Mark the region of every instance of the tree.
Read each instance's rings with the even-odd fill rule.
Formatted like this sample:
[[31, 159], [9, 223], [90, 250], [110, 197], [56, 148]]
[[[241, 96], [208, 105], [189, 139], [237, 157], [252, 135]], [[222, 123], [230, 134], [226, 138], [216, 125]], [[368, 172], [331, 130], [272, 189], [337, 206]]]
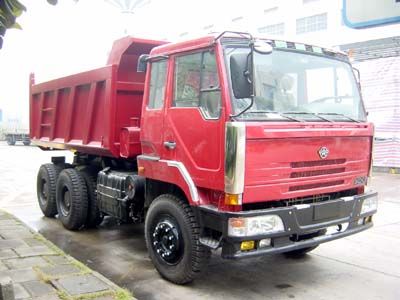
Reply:
[[[7, 29], [14, 28], [21, 29], [21, 26], [15, 21], [24, 11], [26, 11], [26, 7], [17, 0], [0, 0], [0, 50], [2, 47], [5, 33]], [[47, 0], [48, 4], [56, 5], [58, 1], [56, 0]]]
[[4, 0], [0, 1], [0, 49], [2, 48], [3, 40], [7, 29], [12, 28], [21, 28], [17, 22], [16, 21], [17, 17], [21, 15], [23, 11], [27, 11], [26, 10], [25, 6], [21, 4], [18, 0]]

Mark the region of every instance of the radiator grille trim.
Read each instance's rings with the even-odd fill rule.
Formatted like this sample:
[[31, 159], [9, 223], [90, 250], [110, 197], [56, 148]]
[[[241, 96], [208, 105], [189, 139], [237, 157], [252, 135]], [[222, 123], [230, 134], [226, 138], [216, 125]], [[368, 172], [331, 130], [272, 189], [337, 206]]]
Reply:
[[317, 188], [327, 187], [340, 185], [344, 184], [345, 181], [343, 180], [337, 180], [335, 181], [314, 183], [294, 186], [289, 187], [289, 191], [296, 191], [312, 189]]
[[309, 161], [291, 162], [290, 164], [291, 168], [296, 168], [315, 167], [321, 166], [336, 165], [340, 165], [345, 163], [346, 161], [346, 159], [332, 159], [330, 160], [325, 160], [313, 161]]

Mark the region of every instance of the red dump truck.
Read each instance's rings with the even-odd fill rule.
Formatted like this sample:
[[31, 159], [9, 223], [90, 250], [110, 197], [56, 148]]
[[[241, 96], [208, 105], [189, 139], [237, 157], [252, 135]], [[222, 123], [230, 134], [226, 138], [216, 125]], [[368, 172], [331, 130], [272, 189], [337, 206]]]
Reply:
[[37, 193], [39, 205], [46, 217], [57, 217], [68, 230], [99, 226], [104, 216], [111, 216], [123, 222], [145, 223], [145, 238], [150, 257], [162, 277], [179, 284], [190, 282], [205, 268], [212, 250], [221, 249], [222, 258], [243, 258], [276, 253], [298, 256], [310, 251], [320, 244], [360, 232], [373, 226], [372, 217], [377, 211], [377, 193], [365, 189], [370, 171], [373, 136], [373, 125], [367, 122], [357, 77], [344, 53], [311, 45], [271, 39], [258, 39], [247, 33], [226, 32], [182, 42], [171, 43], [127, 37], [114, 42], [106, 67], [38, 84], [31, 77], [30, 96], [30, 134], [32, 141], [43, 149], [68, 149], [74, 152], [74, 163], [66, 163], [65, 157], [53, 156], [52, 162], [41, 166], [37, 178]]

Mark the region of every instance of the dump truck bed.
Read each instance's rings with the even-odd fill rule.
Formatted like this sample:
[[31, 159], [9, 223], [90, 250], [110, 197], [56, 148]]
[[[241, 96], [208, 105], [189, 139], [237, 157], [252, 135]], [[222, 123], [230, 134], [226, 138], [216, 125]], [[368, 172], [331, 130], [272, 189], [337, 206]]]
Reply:
[[137, 61], [140, 55], [149, 53], [151, 49], [165, 42], [146, 40], [127, 37], [115, 42], [105, 67], [38, 84], [34, 84], [34, 76], [31, 74], [30, 99], [30, 135], [33, 142], [44, 148], [51, 149], [72, 149], [84, 153], [103, 156], [122, 157], [134, 157], [140, 154], [141, 150], [139, 137], [140, 133], [140, 121], [144, 89], [145, 73], [136, 73]]

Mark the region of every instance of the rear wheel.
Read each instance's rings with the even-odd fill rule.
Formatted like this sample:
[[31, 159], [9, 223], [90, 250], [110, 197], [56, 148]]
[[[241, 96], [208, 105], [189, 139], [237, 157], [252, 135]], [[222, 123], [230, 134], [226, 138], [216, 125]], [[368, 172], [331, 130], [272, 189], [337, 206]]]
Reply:
[[32, 143], [31, 142], [30, 140], [26, 141], [27, 140], [23, 141], [23, 145], [28, 146]]
[[146, 242], [150, 257], [161, 276], [172, 282], [179, 284], [185, 284], [194, 280], [206, 266], [211, 253], [209, 249], [200, 244], [199, 240], [200, 234], [200, 229], [191, 208], [187, 203], [173, 195], [161, 195], [154, 200], [150, 206], [146, 217], [145, 226], [145, 232]]
[[43, 213], [47, 217], [53, 217], [57, 214], [56, 195], [56, 186], [57, 178], [62, 169], [61, 167], [50, 163], [49, 164], [45, 164], [40, 167], [37, 177], [37, 196], [40, 207]]
[[66, 169], [61, 172], [57, 181], [56, 195], [56, 199], [58, 214], [60, 220], [64, 226], [66, 228], [70, 230], [78, 230], [85, 224], [87, 216], [88, 204], [88, 194], [85, 180], [78, 170], [70, 168], [71, 169]]
[[16, 141], [13, 137], [7, 137], [7, 144], [11, 146], [15, 145]]
[[96, 190], [97, 184], [96, 174], [96, 170], [89, 167], [85, 167], [80, 170], [80, 172], [85, 181], [87, 189], [88, 195], [88, 207], [87, 218], [85, 224], [86, 228], [93, 228], [99, 225], [103, 220], [103, 216], [99, 210], [97, 200]]

